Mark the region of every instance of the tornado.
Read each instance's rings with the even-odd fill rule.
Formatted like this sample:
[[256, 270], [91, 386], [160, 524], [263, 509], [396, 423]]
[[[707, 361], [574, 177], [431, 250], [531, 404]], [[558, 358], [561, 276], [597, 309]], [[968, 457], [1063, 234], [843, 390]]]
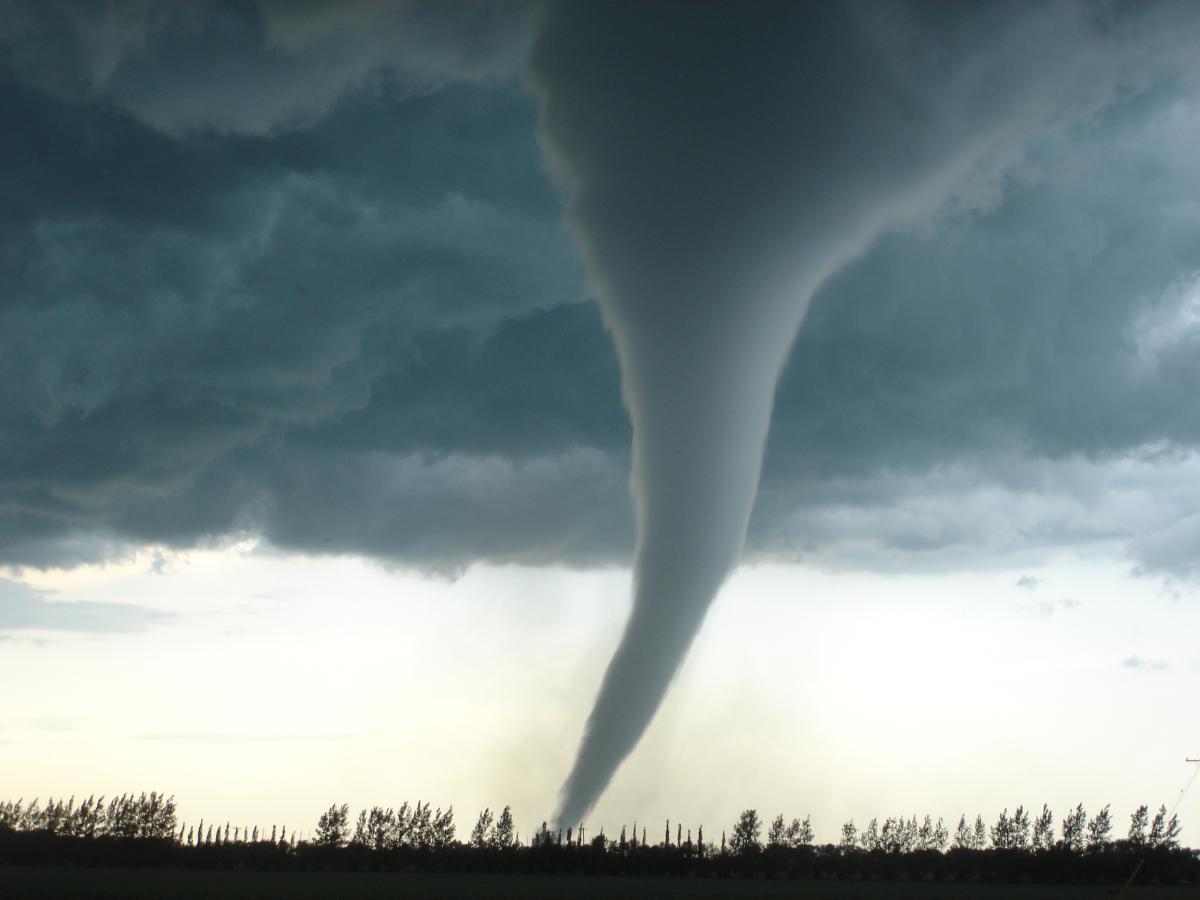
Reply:
[[1072, 4], [818, 3], [656, 3], [568, 3], [546, 6], [530, 61], [530, 86], [540, 109], [539, 140], [564, 197], [566, 217], [620, 360], [623, 396], [633, 424], [631, 489], [637, 526], [632, 612], [599, 689], [572, 768], [561, 790], [556, 821], [569, 825], [583, 820], [651, 722], [725, 579], [738, 564], [757, 491], [777, 380], [815, 292], [885, 230], [946, 206], [984, 203], [998, 173], [1038, 130], [1098, 108], [1120, 80], [1122, 59], [1111, 23], [1097, 21], [1093, 6]]

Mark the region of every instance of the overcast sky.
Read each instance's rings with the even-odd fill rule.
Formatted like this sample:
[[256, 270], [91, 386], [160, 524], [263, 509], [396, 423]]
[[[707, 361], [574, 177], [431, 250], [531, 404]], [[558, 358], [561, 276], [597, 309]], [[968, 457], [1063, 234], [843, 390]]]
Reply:
[[[549, 814], [626, 614], [636, 525], [629, 487], [632, 431], [616, 352], [567, 211], [526, 63], [541, 29], [540, 9], [517, 5], [263, 3], [0, 2], [0, 671], [0, 795], [174, 790], [185, 814], [307, 827], [331, 801], [456, 803], [462, 835], [477, 808], [514, 803], [525, 833]], [[1002, 807], [1113, 803], [1120, 823], [1136, 803], [1173, 803], [1200, 745], [1192, 708], [1200, 685], [1200, 404], [1200, 68], [1193, 59], [1200, 17], [1189, 3], [1003, 9], [1010, 35], [1036, 34], [1052, 47], [1082, 8], [1106, 41], [1076, 46], [1086, 89], [1070, 81], [1070, 111], [995, 101], [1006, 117], [936, 202], [910, 203], [819, 284], [780, 379], [742, 566], [720, 597], [662, 711], [595, 813], [612, 831], [634, 816], [727, 825], [745, 805], [813, 818], [820, 838], [833, 840], [843, 818], [919, 813], [996, 815]], [[905, 164], [937, 174], [950, 165], [937, 150], [984, 127], [950, 105], [908, 127], [942, 129]], [[1014, 48], [954, 22], [954, 51], [1002, 70]], [[883, 55], [921, 15], [866, 18]], [[1033, 47], [1020, 69], [1067, 79]], [[1194, 844], [1200, 799], [1180, 807]]]

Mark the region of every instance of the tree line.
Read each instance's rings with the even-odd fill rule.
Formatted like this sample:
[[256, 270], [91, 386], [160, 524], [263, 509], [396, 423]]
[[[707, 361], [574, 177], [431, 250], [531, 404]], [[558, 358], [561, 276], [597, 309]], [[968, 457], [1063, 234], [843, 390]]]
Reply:
[[174, 797], [154, 792], [106, 798], [0, 802], [0, 863], [175, 866], [225, 868], [527, 872], [817, 878], [924, 878], [961, 880], [1124, 881], [1132, 875], [1143, 881], [1200, 881], [1200, 853], [1180, 847], [1179, 816], [1141, 805], [1130, 814], [1128, 827], [1120, 835], [1108, 805], [1089, 818], [1081, 803], [1057, 822], [1047, 804], [1035, 815], [1019, 805], [1011, 815], [1006, 807], [989, 827], [980, 816], [961, 816], [952, 835], [942, 819], [896, 816], [872, 820], [860, 830], [852, 819], [842, 825], [838, 843], [816, 844], [811, 819], [775, 817], [765, 826], [756, 809], [745, 810], [718, 840], [706, 840], [704, 830], [670, 822], [651, 840], [646, 825], [623, 826], [617, 835], [589, 834], [583, 825], [552, 830], [545, 821], [523, 841], [508, 805], [499, 812], [481, 810], [465, 842], [458, 839], [453, 807], [435, 808], [427, 802], [361, 810], [352, 824], [349, 804], [334, 804], [321, 814], [309, 839], [278, 825], [267, 829], [212, 823], [179, 823]]

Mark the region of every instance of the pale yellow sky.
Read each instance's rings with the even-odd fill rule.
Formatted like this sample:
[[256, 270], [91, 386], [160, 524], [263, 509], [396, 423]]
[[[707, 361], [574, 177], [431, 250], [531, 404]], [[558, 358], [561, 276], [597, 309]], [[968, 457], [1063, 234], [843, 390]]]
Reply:
[[[334, 801], [364, 806], [422, 800], [455, 807], [461, 838], [481, 807], [512, 805], [524, 835], [550, 813], [600, 678], [627, 613], [628, 572], [476, 567], [453, 582], [385, 569], [359, 559], [288, 556], [245, 545], [165, 556], [152, 548], [122, 564], [11, 577], [45, 592], [45, 602], [118, 603], [159, 610], [172, 616], [128, 634], [9, 629], [0, 651], [0, 797], [156, 790], [176, 793], [182, 818], [311, 830], [320, 812]], [[1172, 805], [1191, 771], [1182, 759], [1200, 751], [1200, 729], [1193, 712], [1200, 682], [1199, 609], [1185, 588], [1129, 575], [1127, 565], [1099, 558], [1065, 557], [1037, 569], [984, 571], [957, 576], [841, 574], [781, 565], [743, 567], [726, 588], [658, 718], [604, 796], [588, 827], [613, 833], [637, 817], [657, 838], [667, 817], [718, 837], [744, 807], [812, 819], [819, 840], [835, 840], [843, 820], [930, 813], [953, 825], [962, 811], [992, 821], [1003, 807], [1051, 805], [1058, 817], [1080, 800], [1092, 811], [1110, 802], [1120, 831], [1137, 803]], [[1185, 840], [1200, 841], [1199, 792], [1181, 804]]]

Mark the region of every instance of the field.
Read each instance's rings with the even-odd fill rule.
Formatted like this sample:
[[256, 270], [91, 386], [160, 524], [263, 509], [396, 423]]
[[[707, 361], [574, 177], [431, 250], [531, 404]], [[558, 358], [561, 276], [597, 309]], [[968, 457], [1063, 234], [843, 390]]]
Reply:
[[[1120, 888], [1110, 885], [959, 884], [898, 882], [831, 882], [710, 879], [506, 875], [483, 875], [88, 869], [57, 867], [1, 867], [0, 896], [8, 900], [31, 898], [160, 898], [256, 900], [316, 900], [320, 898], [356, 900], [501, 900], [571, 898], [630, 900], [637, 898], [704, 898], [708, 900], [768, 900], [788, 898], [803, 900], [956, 900], [1000, 900], [1015, 897], [1037, 900], [1077, 900], [1118, 897]], [[1200, 893], [1195, 885], [1133, 887], [1124, 895], [1131, 900], [1195, 900]]]

